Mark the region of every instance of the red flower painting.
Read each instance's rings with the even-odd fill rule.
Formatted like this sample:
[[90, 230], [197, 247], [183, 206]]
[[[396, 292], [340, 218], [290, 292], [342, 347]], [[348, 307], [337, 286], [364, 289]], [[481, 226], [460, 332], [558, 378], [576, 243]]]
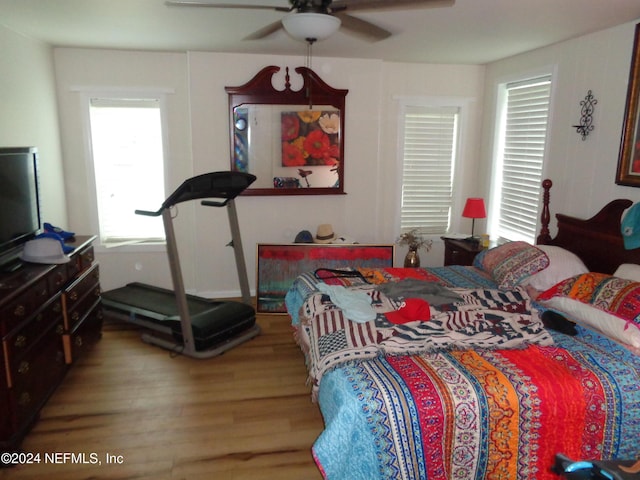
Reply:
[[338, 111], [321, 111], [307, 110], [298, 112], [282, 112], [281, 117], [282, 166], [289, 167], [320, 165], [327, 165], [332, 166], [338, 164], [340, 157], [340, 117]]

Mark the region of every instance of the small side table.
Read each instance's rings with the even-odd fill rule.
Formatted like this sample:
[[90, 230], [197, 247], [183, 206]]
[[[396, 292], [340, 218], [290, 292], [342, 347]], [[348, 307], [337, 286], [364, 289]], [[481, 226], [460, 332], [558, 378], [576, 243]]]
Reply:
[[483, 248], [480, 243], [472, 242], [462, 239], [453, 239], [445, 237], [440, 237], [444, 242], [445, 249], [444, 258], [444, 265], [472, 265], [474, 259], [477, 254], [483, 250]]

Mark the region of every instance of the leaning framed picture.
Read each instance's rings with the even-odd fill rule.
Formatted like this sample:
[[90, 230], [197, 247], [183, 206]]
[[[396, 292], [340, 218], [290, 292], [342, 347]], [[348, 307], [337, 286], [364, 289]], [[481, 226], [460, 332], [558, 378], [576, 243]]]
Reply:
[[625, 113], [617, 171], [616, 183], [622, 185], [640, 187], [640, 105], [639, 101], [640, 89], [640, 23], [635, 27], [635, 34], [628, 88]]
[[286, 313], [285, 296], [295, 279], [302, 273], [313, 272], [319, 268], [336, 269], [350, 267], [373, 268], [384, 268], [393, 267], [394, 251], [394, 244], [303, 244], [257, 244], [257, 279], [256, 283], [257, 311], [261, 313]]

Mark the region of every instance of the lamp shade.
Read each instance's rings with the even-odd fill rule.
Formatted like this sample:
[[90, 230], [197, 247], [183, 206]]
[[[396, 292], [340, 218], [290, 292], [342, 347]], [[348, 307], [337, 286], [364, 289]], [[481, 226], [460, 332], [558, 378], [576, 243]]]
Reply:
[[486, 211], [484, 201], [482, 198], [468, 198], [463, 211], [462, 216], [466, 218], [486, 218]]
[[341, 23], [340, 19], [329, 14], [321, 13], [306, 13], [292, 13], [286, 16], [282, 20], [282, 24], [286, 32], [294, 38], [301, 41], [312, 42], [326, 39], [337, 31], [340, 27]]

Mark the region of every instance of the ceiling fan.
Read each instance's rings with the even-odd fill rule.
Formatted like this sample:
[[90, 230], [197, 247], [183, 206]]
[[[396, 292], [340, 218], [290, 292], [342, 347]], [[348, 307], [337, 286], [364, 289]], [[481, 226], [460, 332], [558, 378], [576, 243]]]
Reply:
[[172, 6], [211, 7], [212, 8], [269, 10], [288, 13], [283, 19], [272, 23], [247, 36], [244, 40], [255, 40], [262, 39], [282, 28], [295, 38], [310, 43], [327, 38], [341, 27], [351, 33], [373, 42], [383, 40], [392, 35], [389, 31], [365, 20], [352, 16], [350, 12], [449, 6], [453, 5], [455, 0], [289, 0], [290, 6], [284, 7], [261, 5], [225, 3], [215, 3], [205, 0], [166, 0], [165, 4]]

